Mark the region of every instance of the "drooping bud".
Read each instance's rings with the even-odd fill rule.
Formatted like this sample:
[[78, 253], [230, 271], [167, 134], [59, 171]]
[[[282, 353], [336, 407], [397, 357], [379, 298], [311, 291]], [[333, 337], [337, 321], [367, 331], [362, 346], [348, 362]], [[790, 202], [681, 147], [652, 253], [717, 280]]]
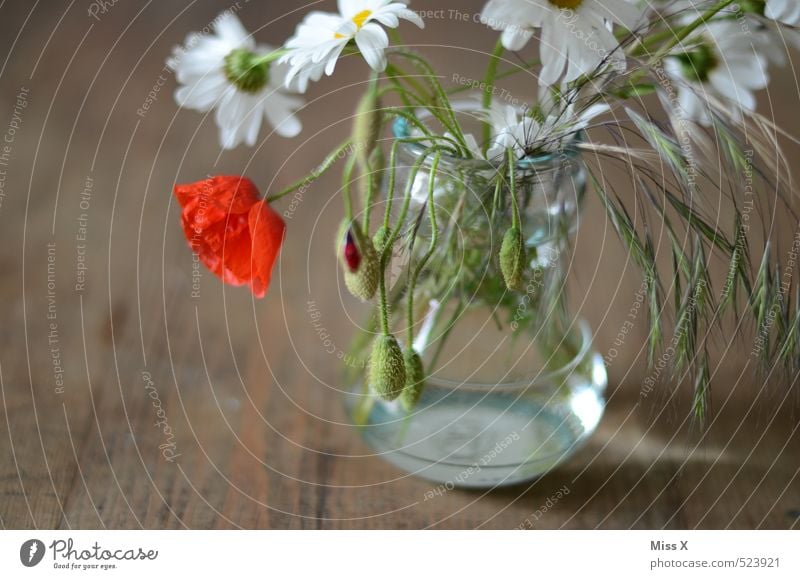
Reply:
[[340, 229], [338, 240], [339, 254], [344, 272], [345, 283], [350, 293], [363, 301], [368, 301], [374, 296], [379, 284], [380, 269], [378, 256], [371, 241], [364, 235], [358, 222], [354, 221], [349, 224], [345, 221]]
[[376, 232], [373, 237], [373, 243], [376, 250], [378, 254], [382, 254], [384, 252], [386, 243], [388, 242], [390, 234], [390, 230], [385, 226], [381, 226]]
[[400, 395], [406, 384], [406, 374], [403, 353], [395, 337], [391, 335], [384, 335], [376, 336], [371, 354], [369, 374], [370, 386], [373, 392], [385, 400], [394, 400]]
[[402, 406], [407, 412], [411, 412], [417, 404], [424, 388], [424, 369], [422, 361], [419, 355], [413, 348], [408, 348], [403, 352], [406, 378], [405, 385], [400, 397], [400, 402]]
[[516, 227], [512, 227], [506, 233], [503, 240], [499, 255], [500, 266], [506, 285], [510, 291], [518, 291], [522, 289], [523, 285], [523, 274], [525, 265], [526, 255], [525, 247], [520, 229]]
[[356, 148], [359, 162], [365, 173], [369, 165], [369, 157], [377, 146], [383, 121], [380, 99], [379, 100], [377, 82], [373, 81], [359, 102], [355, 112], [352, 136], [352, 141]]
[[356, 272], [361, 262], [361, 256], [355, 242], [354, 235], [349, 229], [346, 234], [344, 252], [344, 257], [347, 268], [352, 273]]

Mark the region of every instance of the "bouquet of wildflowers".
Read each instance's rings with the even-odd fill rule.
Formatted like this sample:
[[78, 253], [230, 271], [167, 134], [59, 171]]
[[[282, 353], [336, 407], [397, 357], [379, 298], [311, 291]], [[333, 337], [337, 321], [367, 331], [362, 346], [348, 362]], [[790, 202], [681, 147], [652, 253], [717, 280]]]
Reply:
[[[800, 41], [800, 0], [488, 0], [478, 19], [500, 35], [495, 50], [485, 56], [485, 75], [480, 82], [453, 83], [451, 71], [436, 71], [423, 54], [404, 47], [402, 28], [434, 26], [404, 0], [329, 0], [329, 10], [308, 12], [282, 47], [259, 45], [231, 11], [214, 20], [212, 34], [191, 34], [169, 59], [179, 85], [174, 95], [179, 106], [214, 115], [223, 149], [255, 145], [266, 136], [295, 137], [302, 132], [303, 95], [312, 83], [329, 82], [340, 66], [361, 66], [368, 83], [355, 112], [352, 132], [311, 172], [283, 189], [261, 193], [246, 176], [217, 176], [175, 187], [187, 240], [204, 264], [227, 284], [249, 286], [255, 296], [264, 297], [286, 230], [277, 208], [283, 198], [342, 165], [344, 217], [335, 245], [347, 288], [356, 298], [376, 304], [368, 381], [374, 395], [414, 408], [427, 376], [414, 341], [414, 299], [422, 296], [432, 304], [446, 299], [443, 278], [468, 284], [481, 272], [472, 292], [476, 300], [498, 295], [503, 308], [515, 310], [535, 261], [526, 246], [517, 192], [524, 177], [520, 164], [540, 156], [578, 152], [587, 166], [589, 186], [603, 203], [612, 224], [643, 276], [649, 322], [650, 363], [667, 360], [679, 378], [693, 377], [696, 414], [705, 414], [709, 389], [708, 335], [728, 311], [753, 320], [762, 361], [795, 369], [800, 361], [800, 287], [776, 250], [781, 246], [770, 225], [759, 225], [755, 215], [793, 214], [786, 192], [791, 188], [787, 164], [775, 142], [782, 129], [756, 111], [756, 94], [768, 85], [770, 73], [788, 63], [787, 47]], [[467, 226], [468, 214], [446, 215], [437, 207], [435, 178], [446, 158], [479, 162], [490, 226], [497, 207], [512, 217], [502, 227], [502, 241], [455, 267], [446, 249], [452, 227]], [[495, 97], [504, 78], [526, 74], [531, 106], [518, 107]], [[398, 192], [398, 148], [412, 144], [419, 153], [407, 189]], [[399, 246], [412, 250], [401, 282], [387, 288], [387, 266]], [[602, 169], [614, 165], [624, 168], [634, 195], [620, 196]], [[408, 337], [401, 346], [392, 312], [405, 300]], [[711, 257], [724, 262], [724, 281], [712, 281]], [[371, 209], [382, 191], [387, 211], [375, 223]], [[406, 130], [392, 141], [384, 140], [388, 125], [401, 122]], [[426, 181], [413, 178], [423, 166], [430, 176]], [[541, 299], [559, 301], [558, 288]], [[459, 103], [471, 99], [467, 115]], [[668, 266], [656, 255], [669, 254]]]

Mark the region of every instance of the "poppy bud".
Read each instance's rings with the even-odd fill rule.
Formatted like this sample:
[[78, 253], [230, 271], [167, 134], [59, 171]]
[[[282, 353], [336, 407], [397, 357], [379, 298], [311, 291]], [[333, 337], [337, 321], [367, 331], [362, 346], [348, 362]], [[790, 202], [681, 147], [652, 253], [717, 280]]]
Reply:
[[506, 232], [500, 249], [499, 258], [501, 270], [508, 290], [517, 291], [523, 288], [523, 273], [525, 265], [526, 255], [525, 247], [520, 229], [516, 227], [512, 227]]
[[422, 361], [419, 355], [413, 348], [407, 348], [404, 353], [405, 376], [406, 374], [405, 386], [400, 397], [400, 402], [402, 406], [407, 412], [411, 412], [417, 404], [424, 388], [424, 369]]
[[373, 237], [373, 243], [376, 250], [379, 254], [383, 254], [385, 247], [390, 235], [390, 231], [386, 226], [381, 226], [376, 232]]
[[361, 165], [366, 168], [369, 163], [369, 156], [377, 146], [383, 121], [380, 100], [378, 94], [377, 83], [373, 82], [358, 104], [355, 114], [352, 136], [352, 141], [356, 147]]
[[352, 231], [348, 231], [345, 238], [344, 255], [344, 260], [349, 272], [353, 273], [357, 271], [361, 261], [361, 256], [356, 244]]
[[395, 337], [391, 335], [381, 335], [376, 337], [371, 354], [369, 374], [370, 385], [374, 393], [386, 400], [394, 400], [400, 395], [406, 384], [406, 374], [403, 353]]
[[368, 301], [375, 295], [379, 282], [380, 269], [378, 257], [371, 241], [363, 233], [358, 222], [354, 221], [348, 226], [345, 221], [340, 229], [339, 239], [340, 243], [340, 258], [344, 271], [345, 284], [352, 295], [364, 301]]

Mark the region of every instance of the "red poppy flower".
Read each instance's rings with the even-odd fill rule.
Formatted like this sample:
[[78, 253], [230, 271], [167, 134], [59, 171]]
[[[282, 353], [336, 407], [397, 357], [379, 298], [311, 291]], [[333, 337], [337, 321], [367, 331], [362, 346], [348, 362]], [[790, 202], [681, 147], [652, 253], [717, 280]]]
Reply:
[[256, 297], [263, 297], [268, 288], [274, 264], [280, 251], [285, 231], [285, 222], [265, 201], [259, 199], [259, 191], [250, 179], [236, 176], [214, 176], [195, 183], [174, 186], [174, 192], [182, 208], [182, 226], [190, 246], [209, 270], [218, 276], [226, 283], [236, 286], [248, 284]]

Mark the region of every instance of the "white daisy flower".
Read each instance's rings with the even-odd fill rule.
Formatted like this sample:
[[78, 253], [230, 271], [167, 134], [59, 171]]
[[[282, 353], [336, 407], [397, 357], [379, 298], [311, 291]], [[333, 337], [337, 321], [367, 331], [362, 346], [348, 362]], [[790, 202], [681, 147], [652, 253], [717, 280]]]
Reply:
[[266, 119], [280, 136], [295, 137], [301, 130], [301, 124], [295, 113], [305, 102], [285, 87], [286, 66], [276, 62], [280, 54], [271, 47], [263, 45], [257, 46], [235, 15], [227, 11], [215, 20], [213, 36], [190, 34], [183, 47], [176, 47], [167, 65], [175, 71], [176, 78], [182, 86], [175, 91], [175, 99], [180, 106], [204, 113], [215, 108], [215, 120], [220, 132], [220, 140], [223, 148], [232, 149], [243, 142], [250, 146], [255, 145], [262, 123], [262, 117]]
[[800, 26], [800, 2], [797, 0], [766, 0], [764, 8], [764, 15], [769, 18], [781, 23], [791, 26]]
[[482, 13], [482, 21], [494, 29], [503, 31], [502, 40], [504, 47], [509, 50], [521, 50], [532, 36], [534, 29], [541, 29], [540, 54], [542, 65], [539, 81], [541, 85], [548, 86], [555, 84], [564, 75], [564, 82], [570, 82], [585, 74], [591, 73], [605, 62], [621, 69], [625, 68], [625, 60], [613, 31], [613, 25], [618, 24], [629, 30], [635, 29], [644, 12], [626, 0], [489, 0]]
[[764, 26], [760, 32], [761, 42], [759, 47], [777, 66], [784, 66], [787, 61], [787, 53], [785, 44], [786, 40], [800, 50], [800, 2], [796, 0], [765, 0], [763, 8], [763, 16], [772, 20], [775, 24]]
[[[800, 27], [800, 0], [745, 0], [744, 2], [734, 3], [718, 15], [722, 18], [737, 19], [757, 51], [765, 55], [770, 62], [783, 67], [787, 62], [786, 41], [800, 48], [800, 31], [789, 27]], [[715, 4], [714, 0], [662, 0], [671, 15], [679, 15], [678, 21], [683, 24], [690, 24]], [[742, 21], [742, 16], [748, 17], [746, 21]]]
[[708, 110], [708, 98], [724, 100], [734, 105], [734, 115], [740, 116], [742, 112], [755, 110], [756, 102], [754, 91], [765, 88], [768, 84], [767, 59], [754, 48], [754, 44], [743, 34], [739, 23], [730, 20], [710, 22], [700, 29], [700, 33], [689, 39], [682, 54], [673, 54], [665, 60], [664, 69], [674, 79], [678, 94], [678, 104], [686, 118], [708, 126], [711, 121]]
[[532, 151], [545, 152], [556, 152], [565, 141], [571, 138], [578, 132], [588, 127], [592, 119], [609, 111], [609, 107], [604, 104], [593, 104], [576, 113], [573, 106], [569, 106], [562, 113], [552, 112], [544, 116], [530, 115], [528, 111], [509, 105], [504, 108], [494, 108], [489, 112], [488, 117], [493, 129], [493, 141], [486, 154], [487, 159], [494, 160], [501, 159], [509, 148], [513, 149], [517, 157], [521, 159]]
[[295, 80], [302, 91], [310, 80], [319, 80], [323, 73], [329, 76], [333, 74], [337, 60], [352, 40], [371, 68], [379, 72], [383, 71], [387, 64], [385, 52], [389, 44], [389, 39], [383, 27], [396, 28], [401, 19], [409, 21], [423, 29], [424, 23], [418, 14], [408, 9], [406, 1], [380, 0], [338, 0], [339, 14], [315, 11], [308, 14], [298, 27], [294, 36], [287, 41], [286, 46], [290, 52], [279, 61], [290, 65], [287, 82]]

